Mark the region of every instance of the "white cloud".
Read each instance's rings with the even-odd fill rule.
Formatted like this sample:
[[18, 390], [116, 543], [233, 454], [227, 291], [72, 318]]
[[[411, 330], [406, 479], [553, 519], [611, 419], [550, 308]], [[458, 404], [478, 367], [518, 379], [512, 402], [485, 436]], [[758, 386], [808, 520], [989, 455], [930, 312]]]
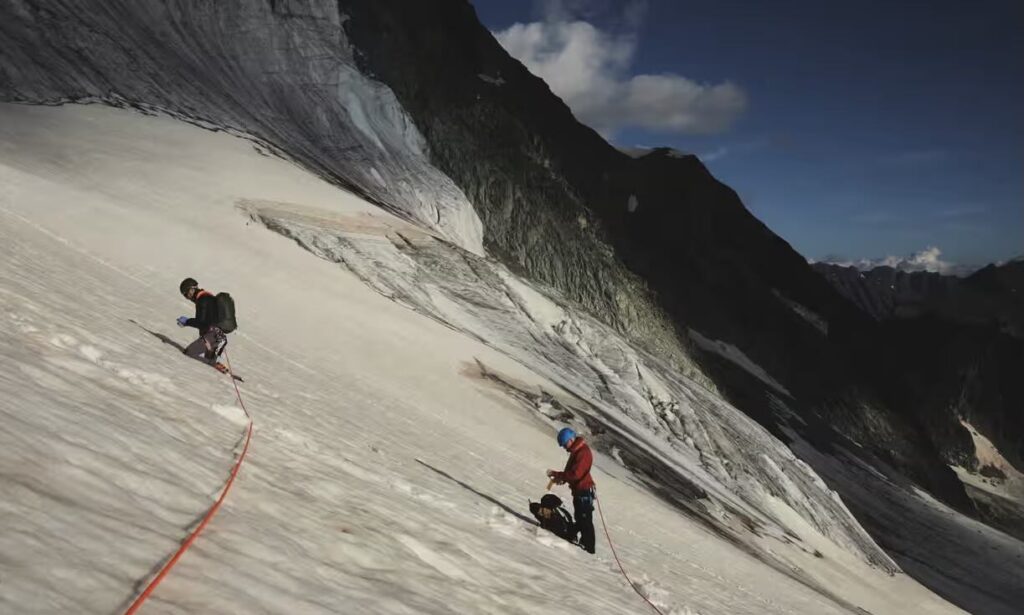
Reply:
[[709, 152], [703, 154], [699, 154], [698, 157], [702, 162], [711, 162], [725, 157], [731, 152], [728, 146], [721, 146]]
[[887, 256], [878, 264], [906, 271], [926, 271], [940, 273], [946, 273], [953, 268], [952, 264], [941, 260], [941, 251], [938, 247], [930, 246], [907, 257]]
[[622, 33], [605, 32], [586, 21], [574, 19], [564, 3], [548, 4], [544, 21], [525, 24], [517, 23], [494, 35], [504, 48], [532, 72], [545, 80], [554, 92], [566, 102], [578, 119], [609, 137], [626, 126], [690, 134], [710, 134], [725, 131], [747, 108], [747, 96], [742, 89], [728, 81], [718, 84], [702, 84], [682, 76], [670, 73], [629, 75], [638, 41], [634, 31], [643, 5], [631, 4], [622, 19], [630, 29]]
[[705, 153], [698, 154], [698, 158], [703, 162], [710, 162], [724, 158], [728, 156], [737, 156], [743, 154], [747, 154], [763, 148], [768, 144], [768, 140], [763, 138], [759, 138], [753, 140], [725, 145], [719, 146]]

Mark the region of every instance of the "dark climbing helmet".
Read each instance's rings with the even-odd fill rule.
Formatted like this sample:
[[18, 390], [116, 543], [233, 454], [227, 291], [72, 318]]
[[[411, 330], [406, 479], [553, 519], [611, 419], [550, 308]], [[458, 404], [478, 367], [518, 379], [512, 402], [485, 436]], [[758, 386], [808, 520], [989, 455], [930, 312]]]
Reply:
[[556, 509], [562, 506], [562, 500], [556, 495], [552, 493], [548, 493], [541, 497], [540, 503], [543, 507], [552, 509]]
[[193, 288], [198, 288], [198, 283], [194, 278], [189, 277], [184, 279], [181, 283], [179, 287], [180, 293], [184, 296], [186, 296], [188, 291]]
[[574, 430], [567, 427], [560, 430], [557, 435], [557, 441], [560, 447], [565, 448], [569, 441], [575, 438], [576, 434]]

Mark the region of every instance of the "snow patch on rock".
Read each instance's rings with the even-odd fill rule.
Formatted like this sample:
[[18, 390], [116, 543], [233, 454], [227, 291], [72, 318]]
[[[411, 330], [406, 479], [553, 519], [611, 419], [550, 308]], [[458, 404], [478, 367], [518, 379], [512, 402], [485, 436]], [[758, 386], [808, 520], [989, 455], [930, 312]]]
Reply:
[[799, 303], [788, 298], [776, 289], [773, 289], [773, 294], [797, 314], [824, 335], [828, 335], [829, 326], [827, 321], [816, 313]]
[[1005, 458], [992, 441], [983, 435], [967, 420], [961, 419], [961, 423], [970, 434], [973, 440], [978, 469], [973, 472], [959, 466], [951, 466], [961, 481], [976, 488], [1020, 503], [1024, 502], [1024, 474], [1019, 471]]
[[635, 194], [630, 196], [627, 202], [627, 212], [632, 213], [636, 211], [639, 205], [639, 202]]
[[493, 77], [483, 73], [477, 75], [479, 79], [487, 83], [495, 86], [499, 86], [504, 85], [505, 81], [502, 77]]
[[788, 390], [768, 374], [763, 368], [752, 361], [737, 347], [720, 340], [713, 340], [705, 337], [691, 328], [688, 335], [703, 349], [719, 355], [740, 367], [766, 384], [787, 396], [792, 397]]

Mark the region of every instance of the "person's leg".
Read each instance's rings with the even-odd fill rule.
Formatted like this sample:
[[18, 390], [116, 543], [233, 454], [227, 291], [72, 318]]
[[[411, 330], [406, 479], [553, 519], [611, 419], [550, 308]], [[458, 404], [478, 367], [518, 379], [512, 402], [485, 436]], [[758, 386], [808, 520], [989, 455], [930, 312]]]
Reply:
[[209, 350], [208, 344], [204, 336], [200, 336], [183, 350], [184, 354], [194, 359], [206, 362], [206, 354]]
[[580, 545], [588, 552], [593, 554], [596, 550], [596, 539], [592, 516], [594, 504], [593, 499], [593, 493], [587, 493], [575, 495], [573, 499], [574, 515], [576, 526], [580, 533]]
[[211, 349], [207, 356], [211, 363], [217, 363], [227, 343], [227, 337], [222, 331], [215, 327], [210, 329], [207, 335], [209, 339], [209, 344]]
[[212, 328], [184, 349], [184, 354], [192, 358], [211, 364], [215, 363], [218, 355], [226, 342], [226, 336], [216, 328]]

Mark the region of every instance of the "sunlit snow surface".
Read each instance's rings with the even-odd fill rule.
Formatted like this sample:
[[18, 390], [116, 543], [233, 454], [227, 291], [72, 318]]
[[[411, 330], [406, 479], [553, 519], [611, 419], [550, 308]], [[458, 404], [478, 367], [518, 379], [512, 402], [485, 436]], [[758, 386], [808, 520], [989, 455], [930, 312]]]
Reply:
[[148, 603], [145, 613], [646, 613], [648, 608], [620, 577], [602, 535], [595, 558], [539, 530], [528, 520], [527, 499], [542, 495], [545, 470], [565, 463], [551, 436], [565, 420], [594, 435], [600, 498], [620, 555], [642, 590], [669, 613], [851, 613], [959, 613], [904, 575], [883, 572], [891, 564], [815, 474], [772, 437], [710, 392], [666, 369], [601, 326], [486, 260], [439, 241], [283, 161], [259, 154], [249, 142], [169, 120], [98, 107], [41, 108], [0, 105], [0, 554], [0, 613], [112, 613], [122, 609], [218, 494], [240, 442], [244, 425], [228, 379], [180, 354], [175, 346], [191, 340], [173, 321], [192, 307], [177, 295], [177, 282], [187, 275], [236, 297], [240, 327], [227, 346], [257, 428], [248, 460], [222, 511]]

